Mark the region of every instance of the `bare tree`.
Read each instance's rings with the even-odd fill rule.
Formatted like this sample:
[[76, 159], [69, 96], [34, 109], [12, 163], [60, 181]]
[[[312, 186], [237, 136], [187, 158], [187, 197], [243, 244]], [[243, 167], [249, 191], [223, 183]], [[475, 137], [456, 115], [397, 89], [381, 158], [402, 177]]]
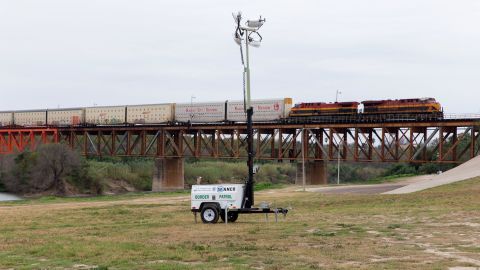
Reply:
[[9, 178], [11, 171], [14, 165], [14, 157], [11, 155], [0, 155], [0, 189], [1, 189], [6, 186], [7, 186], [10, 179]]
[[[22, 166], [17, 166], [17, 161], [24, 157], [25, 155], [19, 156], [21, 155], [2, 155], [0, 158], [0, 181], [3, 185], [7, 191], [18, 193], [24, 191], [26, 184], [26, 180], [28, 173], [22, 173], [21, 169], [25, 169]], [[20, 170], [19, 167], [22, 167]]]
[[66, 191], [65, 177], [71, 173], [71, 172], [82, 165], [78, 154], [65, 145], [61, 144], [47, 144], [45, 145], [41, 145], [37, 150], [37, 160], [36, 171], [37, 177], [34, 177], [37, 188], [44, 190], [54, 189], [58, 195], [65, 195]]

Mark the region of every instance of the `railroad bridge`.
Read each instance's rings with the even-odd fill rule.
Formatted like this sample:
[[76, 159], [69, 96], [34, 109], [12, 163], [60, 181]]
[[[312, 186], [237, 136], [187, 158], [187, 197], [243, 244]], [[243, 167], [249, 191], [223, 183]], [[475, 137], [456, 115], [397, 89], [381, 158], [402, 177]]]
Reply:
[[[461, 163], [480, 154], [480, 116], [457, 116], [438, 120], [428, 120], [391, 119], [379, 121], [358, 121], [346, 118], [312, 121], [281, 122], [259, 123], [254, 124], [256, 159], [273, 161], [305, 163], [307, 184], [323, 184], [327, 182], [326, 167], [327, 161], [376, 162], [446, 163]], [[0, 128], [0, 155], [35, 149], [39, 144], [56, 143], [64, 143], [86, 156], [153, 157], [156, 161], [153, 191], [183, 188], [184, 182], [184, 158], [239, 159], [247, 159], [247, 132], [245, 124], [225, 123], [213, 123], [211, 124], [179, 125], [157, 125], [74, 127]]]

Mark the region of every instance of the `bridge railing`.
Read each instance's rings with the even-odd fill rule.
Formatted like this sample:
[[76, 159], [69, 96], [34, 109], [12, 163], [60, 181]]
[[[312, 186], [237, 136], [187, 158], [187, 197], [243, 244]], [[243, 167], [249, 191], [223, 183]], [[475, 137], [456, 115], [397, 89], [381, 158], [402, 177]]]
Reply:
[[[374, 123], [397, 122], [407, 122], [430, 121], [438, 121], [446, 118], [441, 115], [429, 114], [404, 114], [392, 115], [386, 114], [380, 114], [378, 115], [363, 115], [325, 116], [301, 117], [289, 118], [285, 120], [289, 123], [297, 124], [308, 123], [334, 123], [332, 124], [341, 123]], [[451, 115], [451, 119], [468, 119], [468, 115]], [[480, 115], [477, 117], [480, 118]], [[463, 116], [464, 118], [460, 118]]]
[[444, 114], [444, 119], [450, 120], [467, 119], [479, 119], [480, 121], [480, 114]]

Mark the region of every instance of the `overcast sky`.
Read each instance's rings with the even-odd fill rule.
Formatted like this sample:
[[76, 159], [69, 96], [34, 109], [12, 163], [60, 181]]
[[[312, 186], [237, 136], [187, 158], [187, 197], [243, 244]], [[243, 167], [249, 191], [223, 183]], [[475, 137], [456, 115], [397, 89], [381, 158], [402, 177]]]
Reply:
[[215, 101], [242, 99], [242, 71], [239, 48], [232, 40], [234, 26], [231, 11], [242, 10], [245, 17], [254, 18], [262, 14], [268, 21], [261, 30], [264, 40], [261, 48], [251, 52], [253, 98], [274, 98], [293, 97], [295, 102], [310, 101], [334, 101], [336, 89], [342, 90], [341, 101], [394, 98], [435, 97], [442, 103], [447, 113], [480, 113], [480, 0], [445, 1], [441, 0], [401, 0], [396, 1], [352, 0], [335, 1], [309, 0], [284, 1], [278, 0], [247, 1], [151, 0], [0, 0], [0, 110], [67, 107], [102, 105], [177, 102], [189, 102], [192, 95], [199, 101]]

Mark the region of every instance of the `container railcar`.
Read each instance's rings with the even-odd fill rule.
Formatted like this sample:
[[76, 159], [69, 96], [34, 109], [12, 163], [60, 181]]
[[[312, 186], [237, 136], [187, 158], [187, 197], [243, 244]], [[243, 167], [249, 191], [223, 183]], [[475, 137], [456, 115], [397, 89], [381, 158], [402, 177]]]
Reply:
[[[283, 99], [274, 99], [256, 100], [252, 100], [251, 104], [254, 110], [253, 121], [259, 122], [266, 121], [271, 121], [280, 120], [286, 118], [289, 114], [292, 107], [292, 98], [285, 98]], [[246, 116], [245, 109], [243, 101], [228, 101], [227, 104], [227, 113], [226, 120], [234, 122], [246, 122]]]
[[85, 124], [90, 125], [118, 125], [126, 123], [126, 106], [106, 106], [102, 107], [91, 107], [85, 108]]
[[85, 109], [81, 108], [72, 108], [68, 109], [59, 109], [47, 110], [47, 124], [51, 126], [78, 126], [84, 124], [85, 120]]
[[304, 103], [296, 104], [292, 109], [290, 115], [292, 117], [298, 117], [321, 116], [346, 115], [356, 115], [358, 112], [358, 107], [360, 103], [356, 102], [344, 102], [326, 103], [319, 102], [315, 103]]
[[13, 112], [0, 112], [0, 126], [10, 126], [14, 124], [13, 119]]
[[175, 104], [153, 104], [149, 105], [137, 105], [127, 106], [127, 115], [126, 122], [130, 124], [157, 124], [173, 122], [175, 114]]
[[175, 104], [175, 121], [184, 123], [188, 122], [195, 123], [208, 123], [221, 122], [225, 121], [226, 117], [226, 102], [209, 102], [205, 103], [181, 104]]
[[34, 110], [32, 111], [16, 111], [12, 114], [14, 114], [14, 124], [20, 126], [30, 127], [37, 126], [46, 126], [47, 122], [47, 110]]

